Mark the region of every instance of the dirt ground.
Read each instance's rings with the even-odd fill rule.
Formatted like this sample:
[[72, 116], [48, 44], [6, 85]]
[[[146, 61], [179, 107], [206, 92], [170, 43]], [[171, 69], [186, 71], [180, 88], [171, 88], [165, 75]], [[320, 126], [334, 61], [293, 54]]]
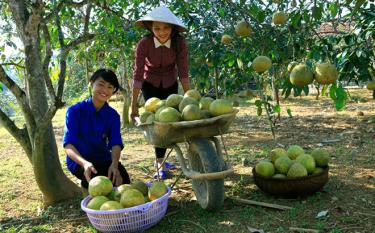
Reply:
[[[167, 216], [148, 232], [257, 232], [252, 229], [264, 230], [264, 232], [292, 232], [291, 227], [317, 230], [315, 232], [344, 232], [375, 233], [375, 103], [369, 91], [361, 89], [350, 90], [351, 99], [343, 111], [335, 111], [332, 100], [325, 97], [315, 100], [314, 96], [292, 98], [281, 102], [281, 118], [276, 124], [276, 137], [274, 141], [265, 115], [258, 117], [252, 100], [241, 100], [238, 114], [228, 134], [222, 136], [227, 150], [228, 160], [234, 167], [236, 174], [225, 179], [226, 197], [222, 210], [215, 212], [203, 211], [197, 203], [191, 188], [191, 181], [182, 175], [175, 187], [170, 198]], [[3, 167], [0, 174], [0, 231], [11, 232], [96, 232], [79, 206], [80, 199], [74, 200], [51, 207], [43, 208], [41, 194], [33, 178], [33, 171], [27, 158], [15, 140], [2, 130], [0, 134], [0, 160]], [[323, 148], [329, 151], [332, 157], [329, 174], [329, 180], [322, 190], [315, 194], [304, 198], [288, 199], [271, 196], [262, 192], [254, 183], [251, 171], [255, 164], [266, 157], [271, 149], [278, 147], [287, 147], [295, 144], [300, 145], [307, 151], [317, 148]], [[153, 157], [153, 147], [147, 144], [141, 131], [133, 126], [123, 130], [125, 148], [122, 153], [122, 160], [134, 180], [151, 181], [154, 170], [152, 165]], [[229, 197], [239, 197], [245, 199], [289, 206], [292, 210], [282, 211], [251, 205], [239, 204]], [[63, 131], [63, 118], [55, 117], [54, 126], [62, 163], [65, 157], [60, 144]], [[181, 171], [177, 169], [172, 171], [167, 183], [174, 183]], [[172, 152], [168, 161], [178, 164], [175, 154]], [[293, 117], [288, 117], [287, 108], [291, 108]], [[77, 182], [63, 165], [64, 169], [68, 176]], [[116, 106], [120, 110], [120, 102]], [[324, 215], [318, 218], [319, 213]], [[64, 115], [62, 111], [57, 114]]]

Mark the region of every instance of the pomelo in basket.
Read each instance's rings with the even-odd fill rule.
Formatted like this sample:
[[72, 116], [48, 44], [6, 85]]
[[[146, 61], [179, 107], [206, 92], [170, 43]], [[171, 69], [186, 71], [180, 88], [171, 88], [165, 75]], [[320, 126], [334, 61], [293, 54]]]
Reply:
[[197, 100], [198, 102], [201, 98], [201, 94], [199, 93], [200, 92], [194, 89], [190, 89], [192, 90], [188, 90], [184, 95], [184, 97], [191, 97]]
[[197, 120], [201, 119], [201, 112], [200, 108], [196, 105], [192, 104], [185, 106], [182, 112], [182, 119], [186, 121], [190, 121]]
[[270, 158], [273, 163], [277, 160], [275, 159], [277, 159], [282, 156], [288, 156], [286, 150], [282, 148], [275, 148], [271, 150], [270, 154]]
[[303, 148], [297, 145], [293, 145], [289, 147], [287, 151], [288, 157], [293, 160], [297, 158], [299, 156], [303, 154], [304, 154], [304, 152]]
[[326, 150], [322, 149], [314, 149], [311, 153], [311, 155], [314, 159], [316, 163], [316, 165], [320, 167], [324, 167], [327, 166], [330, 160], [330, 155]]
[[107, 196], [112, 190], [113, 186], [111, 181], [108, 177], [102, 176], [95, 176], [97, 177], [92, 178], [89, 183], [88, 188], [89, 195], [92, 197], [99, 196]]
[[145, 200], [143, 194], [138, 190], [134, 189], [131, 189], [127, 190], [122, 193], [120, 203], [126, 208], [127, 208], [143, 204], [145, 203]]
[[159, 122], [166, 122], [164, 123], [171, 122], [176, 122], [180, 121], [181, 115], [179, 111], [174, 108], [170, 107], [166, 107], [159, 113], [159, 117], [158, 118]]
[[127, 190], [132, 189], [132, 186], [129, 184], [123, 184], [121, 185], [117, 188], [120, 193], [122, 193]]
[[168, 96], [166, 100], [165, 106], [170, 107], [172, 107], [178, 109], [178, 107], [183, 98], [183, 96], [178, 94], [172, 94]]
[[282, 174], [287, 174], [288, 171], [291, 166], [292, 166], [293, 162], [288, 156], [282, 156], [275, 160], [275, 162], [274, 165], [277, 171]]
[[256, 174], [257, 174], [264, 177], [270, 177], [274, 175], [275, 171], [274, 165], [271, 162], [267, 161], [259, 161], [261, 162], [257, 163], [255, 168]]
[[124, 208], [118, 201], [108, 201], [104, 203], [103, 203], [100, 208], [100, 210], [116, 210]]
[[148, 186], [143, 182], [138, 180], [134, 182], [131, 185], [132, 188], [137, 190], [141, 192], [143, 195], [147, 195], [148, 193]]
[[121, 192], [117, 189], [113, 190], [112, 190], [108, 196], [109, 199], [112, 200], [116, 201], [120, 201], [121, 196]]
[[102, 204], [110, 200], [108, 197], [104, 196], [95, 196], [97, 197], [93, 197], [88, 203], [86, 207], [90, 209], [97, 210], [99, 210]]
[[184, 97], [180, 103], [178, 108], [181, 113], [185, 107], [190, 104], [193, 104], [199, 106], [199, 101], [192, 97], [191, 97], [188, 96]]
[[145, 103], [145, 110], [149, 112], [155, 112], [158, 105], [161, 100], [160, 99], [156, 97], [151, 97], [153, 98], [149, 98]]
[[308, 173], [313, 173], [316, 167], [316, 164], [314, 159], [311, 155], [307, 154], [304, 154], [297, 157], [296, 161], [303, 165], [306, 169]]
[[297, 162], [295, 162], [290, 168], [287, 174], [287, 177], [292, 178], [304, 177], [308, 175], [308, 173], [305, 167], [301, 164]]
[[202, 110], [209, 110], [210, 103], [211, 104], [214, 100], [214, 99], [210, 97], [203, 97], [200, 99], [199, 106]]
[[159, 181], [155, 182], [154, 182], [149, 189], [148, 194], [148, 198], [152, 201], [157, 199], [164, 195], [168, 191], [167, 186], [162, 182], [157, 182]]

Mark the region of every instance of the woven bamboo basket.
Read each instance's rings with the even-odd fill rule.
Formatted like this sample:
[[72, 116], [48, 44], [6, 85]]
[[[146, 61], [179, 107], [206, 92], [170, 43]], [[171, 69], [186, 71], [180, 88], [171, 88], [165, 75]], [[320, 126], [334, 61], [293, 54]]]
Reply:
[[252, 171], [254, 178], [255, 184], [264, 192], [275, 196], [279, 196], [291, 198], [294, 198], [302, 196], [307, 196], [313, 194], [321, 189], [328, 181], [328, 174], [329, 168], [327, 165], [321, 173], [307, 176], [300, 178], [284, 178], [284, 179], [268, 177], [263, 177], [256, 174], [255, 167]]

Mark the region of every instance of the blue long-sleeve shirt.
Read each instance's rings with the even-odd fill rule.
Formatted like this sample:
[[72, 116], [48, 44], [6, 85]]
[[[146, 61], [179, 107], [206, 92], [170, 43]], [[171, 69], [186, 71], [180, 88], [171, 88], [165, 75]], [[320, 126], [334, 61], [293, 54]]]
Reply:
[[[116, 110], [111, 107], [106, 103], [104, 105], [98, 112], [94, 107], [91, 97], [89, 99], [75, 104], [68, 108], [66, 115], [66, 119], [64, 131], [63, 142], [64, 147], [68, 144], [73, 144], [83, 158], [90, 162], [97, 161], [111, 161], [111, 150], [113, 146], [118, 145], [123, 149], [123, 144], [120, 129], [120, 117]], [[77, 165], [68, 155], [66, 159], [68, 169], [72, 172], [76, 169]]]

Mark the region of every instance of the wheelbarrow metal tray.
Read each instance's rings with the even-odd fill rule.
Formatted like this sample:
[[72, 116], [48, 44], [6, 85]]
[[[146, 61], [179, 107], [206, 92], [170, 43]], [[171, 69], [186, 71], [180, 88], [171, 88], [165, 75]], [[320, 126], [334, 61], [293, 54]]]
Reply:
[[147, 141], [151, 144], [160, 147], [168, 147], [173, 144], [187, 141], [191, 138], [196, 137], [210, 137], [226, 133], [230, 125], [233, 121], [235, 116], [238, 112], [236, 108], [232, 113], [230, 113], [206, 119], [202, 119], [193, 121], [185, 121], [169, 123], [157, 122], [156, 121], [151, 124], [140, 124], [139, 127], [144, 131], [144, 135]]

